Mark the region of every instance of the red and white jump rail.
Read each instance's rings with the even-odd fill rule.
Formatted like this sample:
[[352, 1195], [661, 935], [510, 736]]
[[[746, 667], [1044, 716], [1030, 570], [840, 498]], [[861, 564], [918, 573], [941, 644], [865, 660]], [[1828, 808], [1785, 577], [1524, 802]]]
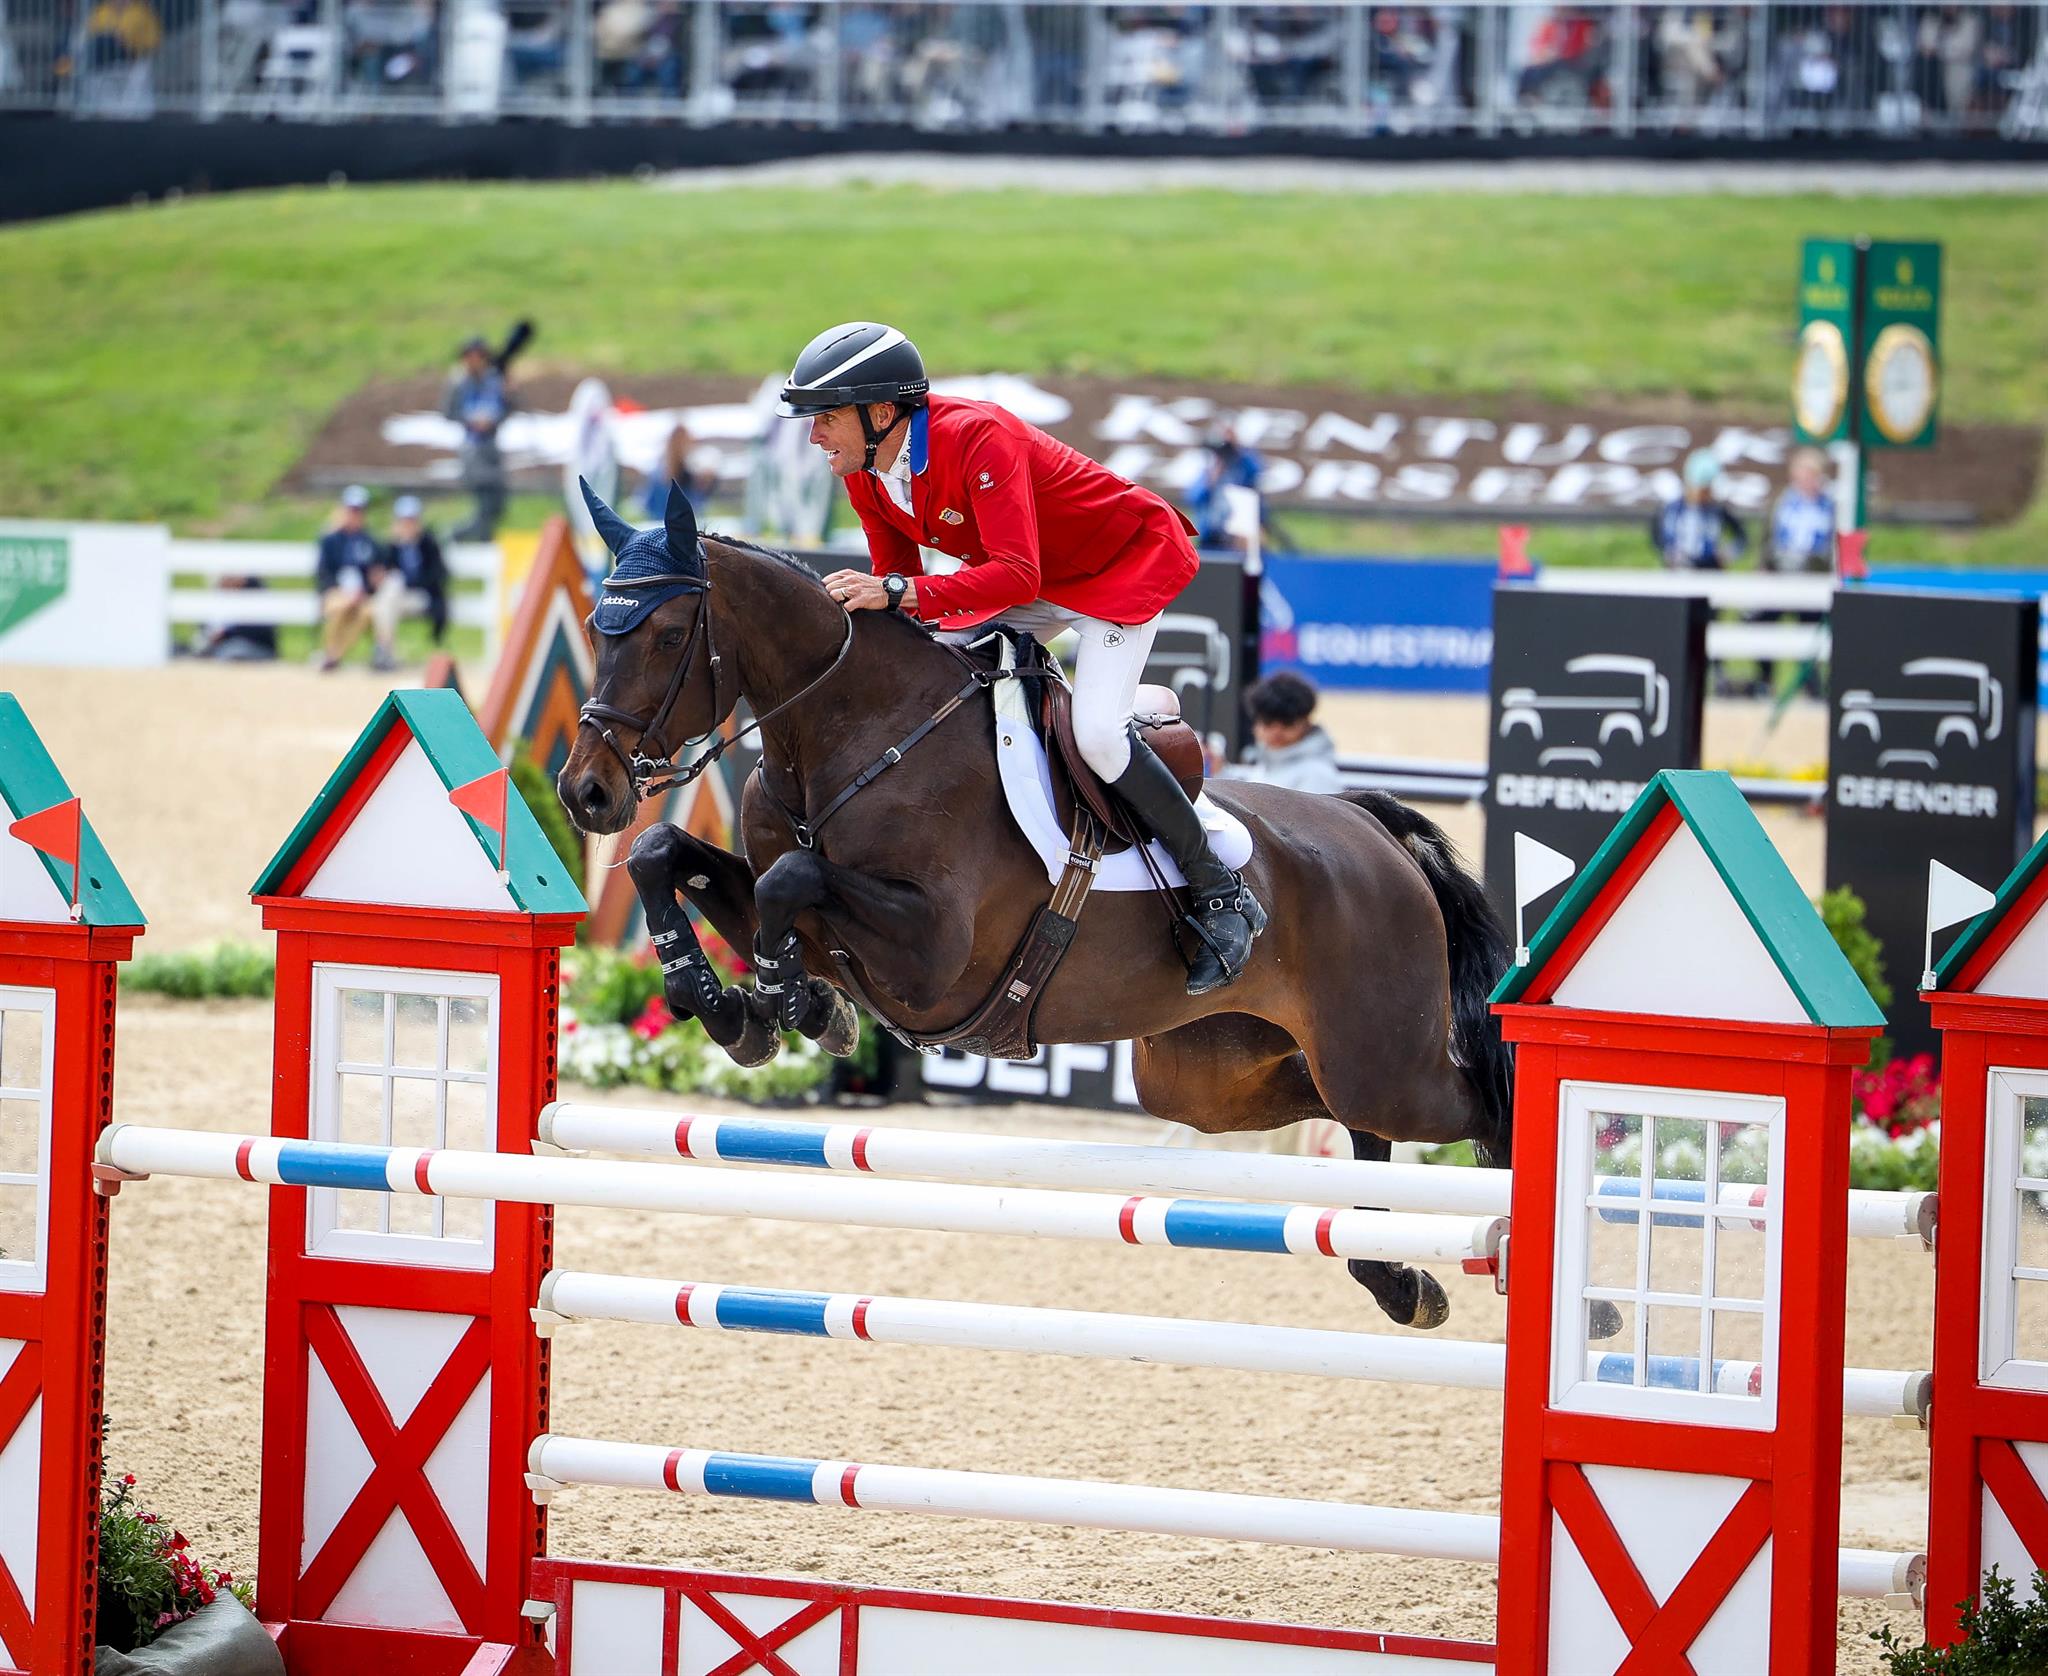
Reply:
[[523, 1204], [623, 1209], [938, 1232], [1045, 1237], [1115, 1243], [1411, 1262], [1462, 1262], [1485, 1266], [1496, 1261], [1506, 1219], [1179, 1199], [883, 1180], [861, 1182], [783, 1177], [765, 1173], [662, 1169], [596, 1160], [373, 1146], [171, 1130], [124, 1124], [106, 1130], [97, 1153], [101, 1164], [131, 1177], [164, 1174], [302, 1188], [330, 1188]]
[[[545, 1435], [529, 1451], [528, 1486], [543, 1499], [572, 1486], [668, 1491], [688, 1495], [801, 1503], [871, 1512], [900, 1512], [1269, 1543], [1492, 1565], [1499, 1559], [1500, 1520], [1490, 1516], [1104, 1482], [756, 1455]], [[1837, 1593], [1850, 1598], [1917, 1598], [1925, 1556], [1845, 1548], [1838, 1559]]]
[[[1502, 1390], [1507, 1363], [1504, 1345], [1461, 1340], [1033, 1307], [669, 1281], [574, 1271], [551, 1271], [542, 1282], [535, 1318], [544, 1334], [567, 1322], [602, 1321], [983, 1351], [1047, 1354], [1482, 1390]], [[1926, 1371], [1845, 1369], [1844, 1412], [1925, 1427], [1932, 1378]], [[1658, 1389], [1701, 1390], [1697, 1357], [1650, 1356], [1644, 1384]], [[1745, 1395], [1761, 1388], [1761, 1363], [1716, 1361], [1705, 1390]], [[1624, 1353], [1589, 1353], [1588, 1377], [1613, 1385], [1635, 1383], [1634, 1357]]]
[[[1486, 1216], [1507, 1216], [1514, 1185], [1510, 1171], [1209, 1150], [736, 1116], [685, 1115], [589, 1103], [555, 1102], [541, 1111], [539, 1140], [569, 1152], [610, 1151], [715, 1163], [785, 1166], [886, 1176], [933, 1177], [1010, 1185], [1226, 1195], [1237, 1199], [1369, 1204], [1392, 1212]], [[1938, 1196], [1927, 1192], [1850, 1190], [1849, 1231], [1854, 1237], [1915, 1239], [1932, 1248]], [[1652, 1197], [1678, 1204], [1698, 1204], [1702, 1190], [1698, 1182], [1659, 1178]], [[1719, 1187], [1719, 1203], [1763, 1206], [1763, 1189], [1728, 1182]], [[1638, 1198], [1643, 1184], [1634, 1176], [1602, 1177], [1598, 1192], [1618, 1198]], [[1603, 1211], [1607, 1221], [1625, 1221], [1627, 1212]]]

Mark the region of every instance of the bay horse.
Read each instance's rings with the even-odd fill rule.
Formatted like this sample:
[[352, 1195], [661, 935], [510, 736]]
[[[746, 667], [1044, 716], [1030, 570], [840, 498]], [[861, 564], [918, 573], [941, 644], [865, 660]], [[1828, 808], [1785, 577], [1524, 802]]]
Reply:
[[[800, 562], [727, 537], [700, 538], [686, 500], [672, 489], [664, 526], [638, 532], [589, 495], [598, 530], [619, 562], [594, 614], [597, 680], [556, 789], [573, 822], [588, 833], [619, 833], [632, 822], [640, 795], [709, 766], [678, 766], [685, 738], [711, 739], [745, 700], [763, 752], [741, 795], [738, 856], [664, 824], [643, 832], [629, 858], [677, 1017], [694, 1016], [741, 1063], [759, 1062], [779, 1048], [778, 1024], [801, 1029], [841, 1055], [858, 1041], [850, 986], [893, 1027], [936, 1035], [971, 1015], [989, 994], [1049, 891], [1043, 862], [1012, 819], [998, 774], [993, 706], [961, 653], [902, 615], [846, 612]], [[1061, 1043], [1132, 1039], [1136, 1090], [1146, 1111], [1208, 1133], [1262, 1131], [1316, 1117], [1347, 1127], [1357, 1158], [1386, 1159], [1392, 1141], [1473, 1142], [1482, 1161], [1503, 1168], [1509, 1160], [1512, 1064], [1487, 1000], [1511, 953], [1503, 927], [1435, 824], [1381, 792], [1328, 796], [1227, 779], [1207, 788], [1254, 836], [1247, 875], [1272, 917], [1241, 978], [1225, 989], [1190, 998], [1183, 964], [1152, 892], [1095, 892], [1036, 1014], [1038, 1038]], [[1447, 1318], [1449, 1302], [1435, 1277], [1404, 1264], [1352, 1261], [1349, 1269], [1395, 1323], [1428, 1328]], [[677, 893], [737, 949], [755, 949], [757, 996], [724, 987], [704, 960]], [[851, 797], [840, 794], [933, 716], [938, 722]]]

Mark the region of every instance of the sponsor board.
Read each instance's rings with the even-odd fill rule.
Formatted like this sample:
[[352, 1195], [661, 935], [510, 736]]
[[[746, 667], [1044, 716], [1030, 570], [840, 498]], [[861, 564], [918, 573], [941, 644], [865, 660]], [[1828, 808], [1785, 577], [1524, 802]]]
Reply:
[[1260, 594], [1262, 669], [1294, 668], [1324, 687], [1425, 692], [1486, 692], [1493, 651], [1491, 600], [1496, 568], [1492, 560], [1313, 559], [1269, 556]]
[[[1937, 1047], [1915, 992], [1923, 958], [1927, 864], [1937, 859], [1970, 878], [1994, 885], [2006, 875], [2031, 840], [2035, 810], [2035, 715], [2038, 691], [2039, 601], [1863, 586], [1835, 594], [1829, 737], [1830, 802], [1825, 873], [1827, 887], [1850, 886], [1865, 903], [1868, 929], [1879, 939], [1892, 998], [1889, 1030], [1905, 1052]], [[1961, 926], [1936, 936], [1937, 959]]]
[[[1522, 584], [1495, 589], [1486, 809], [1485, 878], [1494, 905], [1505, 910], [1513, 903], [1513, 836], [1519, 831], [1584, 865], [1658, 769], [1698, 767], [1704, 691], [1706, 602], [1697, 598], [1543, 592]], [[1532, 903], [1527, 922], [1532, 929], [1555, 902], [1554, 894]]]

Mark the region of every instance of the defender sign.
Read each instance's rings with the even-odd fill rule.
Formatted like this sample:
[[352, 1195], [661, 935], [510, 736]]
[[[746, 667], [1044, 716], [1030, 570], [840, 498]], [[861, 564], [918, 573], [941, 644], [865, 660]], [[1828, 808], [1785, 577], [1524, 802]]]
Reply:
[[[1703, 599], [1542, 592], [1520, 585], [1495, 589], [1485, 861], [1487, 889], [1498, 909], [1513, 902], [1513, 836], [1519, 831], [1584, 865], [1656, 771], [1699, 765], [1707, 608]], [[1532, 904], [1532, 928], [1554, 902]]]
[[[1830, 811], [1827, 829], [1826, 884], [1851, 887], [1866, 905], [1868, 927], [1880, 941], [1893, 998], [1889, 1026], [1903, 1051], [1934, 1049], [1936, 1042], [1913, 991], [1920, 967], [1928, 863], [1936, 859], [1974, 880], [2004, 878], [2031, 840], [2035, 809], [2035, 715], [2038, 675], [2038, 601], [1858, 587], [1837, 593], [1834, 604], [1830, 726]], [[1953, 931], [1935, 940], [1938, 959]]]

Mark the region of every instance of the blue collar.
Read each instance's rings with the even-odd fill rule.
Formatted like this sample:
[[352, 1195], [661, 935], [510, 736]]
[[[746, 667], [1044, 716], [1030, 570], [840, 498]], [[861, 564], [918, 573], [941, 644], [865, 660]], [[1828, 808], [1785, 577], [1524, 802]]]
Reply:
[[911, 419], [908, 440], [910, 467], [913, 476], [922, 475], [927, 469], [929, 462], [929, 407], [921, 406], [914, 411]]

